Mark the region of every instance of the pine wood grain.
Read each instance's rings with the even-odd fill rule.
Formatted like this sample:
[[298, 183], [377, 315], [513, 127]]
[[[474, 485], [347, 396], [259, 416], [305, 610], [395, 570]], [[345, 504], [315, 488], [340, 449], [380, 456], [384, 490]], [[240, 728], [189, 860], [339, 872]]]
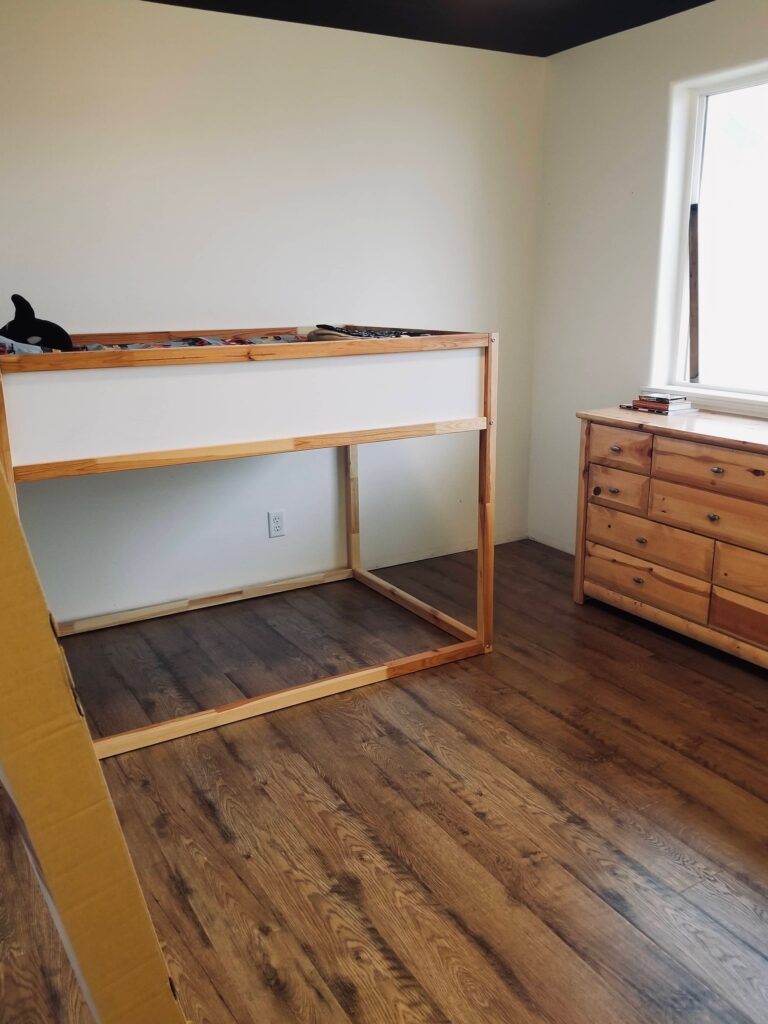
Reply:
[[575, 540], [575, 549], [576, 553], [573, 580], [573, 600], [579, 604], [584, 604], [584, 594], [583, 590], [585, 553], [584, 548], [587, 525], [589, 462], [588, 457], [591, 429], [591, 423], [586, 420], [582, 420], [580, 430], [580, 443]]
[[242, 587], [231, 591], [214, 593], [185, 599], [74, 620], [56, 622], [56, 630], [59, 637], [111, 627], [137, 621], [143, 621], [216, 605], [246, 600], [251, 598], [334, 582], [352, 577], [352, 569], [342, 568], [312, 575], [291, 578], [270, 583]]
[[477, 547], [476, 614], [475, 618], [478, 638], [482, 641], [486, 652], [492, 650], [493, 634], [494, 562], [495, 550], [495, 505], [496, 475], [498, 363], [499, 335], [495, 334], [490, 336], [484, 364], [483, 395], [483, 410], [486, 420], [486, 429], [479, 434], [478, 476]]
[[586, 551], [585, 576], [587, 580], [659, 608], [666, 609], [695, 622], [707, 624], [711, 586], [709, 582], [656, 564], [643, 558], [635, 557], [587, 540]]
[[735, 450], [731, 451], [722, 447], [660, 436], [654, 445], [653, 458], [653, 475], [673, 482], [685, 484], [764, 503], [768, 503], [768, 456]]
[[[357, 339], [323, 342], [310, 342], [177, 348], [131, 349], [116, 351], [80, 351], [26, 355], [0, 355], [0, 373], [59, 371], [169, 365], [190, 365], [333, 357], [488, 347], [489, 334], [465, 333], [414, 338], [404, 337], [385, 339]], [[88, 341], [108, 344], [144, 340], [141, 334], [126, 336], [122, 335], [85, 336]], [[178, 336], [178, 332], [161, 332], [163, 341], [166, 335]], [[270, 329], [269, 333], [279, 333], [280, 329]], [[153, 334], [145, 340], [158, 340]], [[264, 332], [253, 331], [254, 336]]]
[[587, 511], [586, 539], [648, 560], [654, 563], [707, 581], [711, 580], [715, 544], [712, 539], [698, 536], [690, 532], [669, 527], [637, 516], [590, 504]]
[[631, 613], [663, 627], [680, 632], [683, 636], [712, 646], [724, 652], [738, 656], [764, 668], [768, 668], [768, 649], [738, 638], [720, 630], [705, 626], [629, 596], [623, 595], [590, 580], [585, 580], [585, 594], [596, 599]]
[[576, 414], [579, 418], [629, 430], [648, 431], [660, 436], [693, 440], [732, 449], [768, 453], [768, 421], [763, 418], [730, 415], [699, 411], [664, 416], [650, 413], [627, 410], [615, 406], [596, 410], [583, 411]]
[[704, 490], [653, 478], [651, 484], [648, 514], [652, 519], [718, 539], [768, 553], [768, 505]]
[[712, 592], [712, 604], [710, 618], [711, 626], [764, 648], [768, 648], [768, 602], [762, 601], [715, 586]]
[[653, 447], [653, 436], [648, 433], [603, 425], [595, 424], [590, 434], [588, 457], [589, 461], [638, 473], [649, 474], [651, 470], [651, 455]]
[[768, 555], [743, 548], [717, 542], [716, 546], [713, 575], [713, 583], [732, 591], [763, 601], [768, 601]]
[[649, 477], [636, 473], [590, 463], [588, 477], [588, 493], [590, 502], [632, 513], [646, 514], [650, 481]]
[[[765, 422], [742, 417], [692, 413], [647, 419], [644, 414], [606, 409], [577, 413], [582, 422], [581, 477], [578, 505], [579, 524], [573, 598], [580, 604], [586, 595], [768, 668], [768, 591], [766, 585], [768, 510], [768, 455], [764, 450]], [[616, 468], [612, 458], [642, 461], [646, 441], [651, 445], [651, 478]], [[586, 451], [583, 441], [585, 428], [596, 432], [598, 441]], [[592, 485], [586, 506], [583, 484], [585, 473]], [[696, 576], [708, 590], [704, 591], [691, 578]]]
[[347, 433], [334, 433], [272, 439], [178, 449], [98, 456], [78, 459], [15, 465], [14, 478], [16, 482], [23, 482], [138, 470], [295, 452], [420, 437], [434, 436], [450, 433], [479, 431], [485, 433], [486, 417], [469, 418], [354, 431]]

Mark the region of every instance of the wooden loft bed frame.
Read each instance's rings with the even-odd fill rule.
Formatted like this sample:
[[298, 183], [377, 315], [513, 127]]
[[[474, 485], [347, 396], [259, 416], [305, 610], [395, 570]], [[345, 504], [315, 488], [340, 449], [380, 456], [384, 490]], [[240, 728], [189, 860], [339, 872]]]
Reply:
[[[342, 579], [354, 579], [455, 637], [456, 642], [439, 648], [106, 737], [94, 741], [97, 758], [102, 759], [337, 693], [491, 651], [493, 624], [493, 589], [497, 334], [433, 332], [426, 336], [177, 348], [159, 348], [0, 356], [0, 465], [15, 503], [16, 483], [327, 448], [343, 450], [347, 547], [347, 565], [338, 570], [104, 615], [53, 624], [58, 637]], [[193, 368], [286, 362], [298, 368], [302, 360], [320, 361], [327, 381], [334, 381], [332, 360], [351, 358], [364, 387], [366, 373], [382, 366], [380, 357], [434, 353], [406, 388], [412, 409], [429, 393], [430, 376], [442, 354], [467, 350], [473, 364], [443, 367], [457, 388], [457, 404], [466, 406], [476, 372], [479, 392], [468, 414], [408, 423], [389, 422], [275, 437], [256, 436], [234, 441], [122, 451], [91, 451], [93, 431], [84, 428], [75, 458], [45, 457], [51, 442], [39, 420], [50, 397], [78, 403], [62, 388], [73, 370], [78, 387], [84, 378], [80, 371], [106, 371], [108, 375], [97, 378], [127, 402], [130, 389], [122, 388], [119, 371], [127, 367], [152, 374], [147, 383], [157, 382], [157, 374], [182, 372], [174, 386], [184, 387]], [[374, 575], [361, 565], [357, 446], [363, 443], [476, 431], [479, 445], [478, 501], [477, 626], [468, 626]], [[217, 334], [259, 336], [296, 333], [299, 328], [265, 328], [240, 331], [188, 331], [74, 336], [75, 348], [94, 343], [110, 345]], [[25, 413], [29, 435], [37, 430], [39, 443], [32, 456], [24, 455]], [[15, 387], [29, 373], [28, 383], [45, 383], [44, 395], [36, 395], [37, 388]], [[390, 395], [396, 394], [397, 378], [390, 373]], [[356, 387], [348, 384], [344, 394], [352, 401]], [[114, 421], [120, 421], [118, 401]], [[477, 367], [469, 350], [476, 350]]]

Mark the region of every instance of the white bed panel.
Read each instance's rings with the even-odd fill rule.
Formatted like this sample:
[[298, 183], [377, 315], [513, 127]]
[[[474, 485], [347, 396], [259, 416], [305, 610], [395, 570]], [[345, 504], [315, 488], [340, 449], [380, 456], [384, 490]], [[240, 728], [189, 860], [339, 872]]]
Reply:
[[482, 370], [484, 349], [454, 350], [257, 362], [20, 373], [6, 375], [3, 380], [13, 461], [16, 465], [378, 428], [482, 416]]

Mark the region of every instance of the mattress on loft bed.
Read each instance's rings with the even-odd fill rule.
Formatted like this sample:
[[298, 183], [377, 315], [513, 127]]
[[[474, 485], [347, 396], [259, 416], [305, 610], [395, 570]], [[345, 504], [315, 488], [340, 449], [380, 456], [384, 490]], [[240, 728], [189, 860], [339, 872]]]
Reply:
[[[240, 335], [222, 336], [200, 336], [160, 341], [147, 341], [113, 345], [93, 344], [77, 347], [74, 351], [122, 351], [144, 349], [159, 349], [216, 346], [295, 343], [301, 340], [297, 335], [282, 334], [263, 336]], [[14, 355], [47, 354], [53, 350], [41, 346], [19, 343], [0, 336], [0, 355]]]
[[[124, 351], [142, 349], [162, 349], [195, 347], [287, 344], [310, 341], [351, 341], [363, 339], [385, 340], [404, 337], [414, 338], [429, 337], [430, 331], [404, 330], [393, 328], [356, 328], [334, 327], [330, 325], [320, 325], [306, 332], [263, 335], [256, 335], [245, 332], [241, 334], [194, 336], [171, 339], [111, 344], [92, 344], [75, 346], [74, 352], [97, 351]], [[47, 354], [54, 350], [40, 346], [16, 342], [0, 335], [0, 355]]]

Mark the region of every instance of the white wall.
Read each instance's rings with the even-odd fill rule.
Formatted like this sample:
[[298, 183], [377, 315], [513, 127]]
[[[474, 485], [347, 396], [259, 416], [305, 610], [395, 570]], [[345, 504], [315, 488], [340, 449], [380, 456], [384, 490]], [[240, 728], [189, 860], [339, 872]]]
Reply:
[[577, 409], [610, 405], [630, 399], [640, 386], [650, 383], [658, 300], [666, 302], [668, 281], [659, 281], [672, 84], [682, 80], [768, 59], [768, 4], [763, 0], [718, 0], [694, 10], [568, 51], [549, 60], [542, 231], [538, 280], [533, 402], [529, 534], [538, 540], [573, 551], [578, 447]]
[[[0, 64], [3, 68], [0, 280], [72, 331], [295, 324], [339, 320], [502, 332], [498, 536], [501, 541], [525, 535], [534, 252], [543, 124], [544, 64], [542, 60], [119, 0], [3, 0]], [[342, 563], [333, 455], [322, 454], [142, 474], [22, 486], [20, 508], [55, 614], [69, 617], [173, 598]], [[363, 457], [366, 560], [375, 566], [474, 545], [473, 456], [464, 437], [367, 448]], [[266, 542], [266, 509], [285, 508], [288, 537]]]

